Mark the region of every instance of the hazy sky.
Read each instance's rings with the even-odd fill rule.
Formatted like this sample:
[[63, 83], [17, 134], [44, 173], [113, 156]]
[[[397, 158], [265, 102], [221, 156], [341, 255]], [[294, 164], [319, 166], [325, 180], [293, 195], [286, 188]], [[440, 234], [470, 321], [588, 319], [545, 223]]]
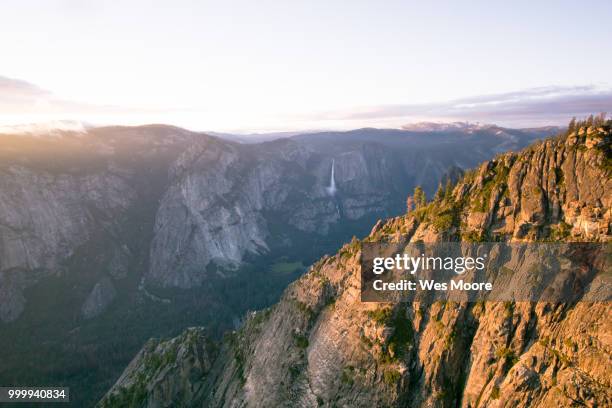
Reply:
[[4, 0], [0, 6], [0, 124], [62, 119], [82, 120], [97, 123], [124, 123], [165, 122], [200, 130], [251, 131], [373, 126], [396, 126], [417, 120], [471, 120], [519, 126], [566, 122], [568, 117], [592, 111], [612, 111], [612, 1], [261, 1], [50, 1]]

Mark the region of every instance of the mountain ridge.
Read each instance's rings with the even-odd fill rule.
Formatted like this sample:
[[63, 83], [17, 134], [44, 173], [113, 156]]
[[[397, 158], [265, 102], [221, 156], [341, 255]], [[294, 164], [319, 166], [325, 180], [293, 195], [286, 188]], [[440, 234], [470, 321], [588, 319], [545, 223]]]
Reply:
[[[302, 273], [306, 266], [354, 235], [364, 235], [376, 219], [402, 213], [408, 191], [418, 183], [431, 195], [440, 179], [457, 167], [470, 167], [502, 150], [518, 149], [545, 134], [519, 131], [506, 135], [483, 131], [468, 133], [437, 133], [435, 137], [374, 130], [285, 139], [256, 144], [241, 144], [160, 124], [140, 127], [110, 127], [89, 129], [85, 134], [62, 133], [60, 138], [1, 135], [0, 140], [0, 251], [0, 325], [8, 335], [0, 339], [1, 358], [0, 379], [4, 384], [67, 382], [83, 398], [98, 399], [148, 337], [173, 336], [188, 326], [205, 325], [213, 338], [238, 324], [246, 310], [263, 308], [277, 301], [286, 285]], [[24, 356], [44, 362], [28, 370], [22, 364]], [[328, 189], [333, 165], [336, 189], [333, 195]], [[71, 375], [81, 369], [91, 374], [86, 376]], [[118, 331], [127, 334], [116, 340], [113, 334]], [[40, 348], [35, 338], [48, 339]], [[11, 338], [23, 338], [24, 342], [11, 342]]]
[[[186, 382], [175, 381], [176, 376], [168, 376], [161, 388], [179, 390], [156, 399], [148, 385], [162, 372], [173, 373], [185, 360], [170, 362], [159, 371], [126, 371], [99, 405], [112, 406], [130, 401], [135, 405], [162, 406], [172, 405], [219, 407], [240, 406], [465, 406], [569, 406], [573, 404], [604, 406], [612, 404], [610, 368], [612, 364], [611, 344], [607, 335], [612, 328], [608, 303], [555, 304], [522, 302], [455, 303], [391, 305], [360, 302], [359, 267], [360, 240], [355, 239], [333, 256], [323, 257], [285, 291], [280, 302], [269, 309], [250, 314], [243, 328], [228, 336], [219, 351], [209, 355], [215, 361], [205, 373]], [[411, 242], [458, 240], [477, 242], [495, 239], [506, 241], [610, 241], [612, 170], [610, 166], [612, 120], [594, 126], [581, 122], [561, 136], [535, 144], [518, 153], [503, 154], [468, 173], [450, 189], [442, 189], [435, 199], [403, 216], [377, 223], [367, 239], [377, 241], [405, 239]], [[191, 389], [190, 399], [173, 399], [185, 389]]]

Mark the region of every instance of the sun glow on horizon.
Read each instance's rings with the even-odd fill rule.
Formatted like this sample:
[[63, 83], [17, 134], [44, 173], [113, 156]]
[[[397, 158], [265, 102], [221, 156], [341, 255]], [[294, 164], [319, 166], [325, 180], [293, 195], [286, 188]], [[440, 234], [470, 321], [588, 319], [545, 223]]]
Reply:
[[[0, 125], [70, 120], [100, 124], [167, 123], [192, 129], [237, 132], [289, 131], [311, 129], [345, 129], [363, 127], [400, 127], [406, 122], [470, 120], [516, 126], [565, 123], [568, 117], [610, 108], [612, 56], [601, 47], [612, 38], [612, 29], [607, 18], [612, 10], [611, 2], [593, 0], [581, 3], [555, 2], [555, 6], [525, 1], [495, 4], [483, 1], [468, 5], [448, 0], [434, 5], [422, 2], [390, 1], [382, 5], [372, 2], [231, 2], [178, 0], [170, 5], [134, 0], [117, 3], [10, 0], [4, 3], [0, 19], [3, 62], [0, 74]], [[589, 25], [573, 24], [588, 19]]]

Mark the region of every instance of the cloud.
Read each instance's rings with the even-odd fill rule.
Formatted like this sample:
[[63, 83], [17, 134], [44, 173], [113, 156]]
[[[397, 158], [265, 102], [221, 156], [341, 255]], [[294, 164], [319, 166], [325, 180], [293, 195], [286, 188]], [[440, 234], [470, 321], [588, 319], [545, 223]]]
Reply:
[[353, 121], [396, 122], [418, 120], [443, 120], [474, 121], [519, 126], [546, 124], [564, 124], [573, 116], [581, 117], [594, 113], [612, 110], [612, 89], [589, 85], [569, 87], [551, 86], [506, 93], [474, 96], [441, 103], [424, 104], [385, 105], [368, 107], [342, 112], [327, 112], [318, 116], [319, 120], [334, 121]]
[[0, 76], [0, 106], [11, 103], [14, 103], [19, 101], [26, 102], [35, 102], [41, 98], [47, 98], [51, 96], [50, 92], [40, 88], [37, 86], [28, 82], [18, 79], [16, 79]]
[[81, 113], [89, 111], [98, 111], [101, 109], [108, 109], [113, 107], [89, 104], [66, 100], [59, 98], [51, 92], [41, 88], [33, 84], [23, 80], [0, 76], [0, 110], [3, 114], [10, 113], [26, 114], [43, 113], [57, 114], [66, 113]]
[[98, 104], [68, 100], [27, 81], [0, 76], [0, 125], [7, 125], [64, 120], [83, 121], [96, 124], [112, 124], [167, 123], [197, 129], [234, 130], [238, 129], [242, 132], [277, 130], [290, 131], [309, 129], [346, 129], [362, 127], [400, 127], [411, 122], [426, 121], [464, 121], [490, 123], [511, 127], [523, 127], [549, 125], [565, 125], [572, 116], [584, 117], [592, 113], [612, 112], [612, 88], [592, 85], [572, 86], [549, 86], [504, 93], [473, 96], [439, 103], [382, 105], [316, 113], [298, 112], [292, 115], [284, 115], [271, 112], [258, 122], [247, 112], [227, 112], [222, 109], [212, 111], [199, 107], [130, 107]]
[[86, 102], [69, 100], [58, 96], [52, 92], [24, 80], [0, 76], [0, 125], [24, 124], [42, 122], [68, 120], [115, 124], [117, 123], [146, 122], [170, 110], [167, 109], [158, 109], [98, 104]]

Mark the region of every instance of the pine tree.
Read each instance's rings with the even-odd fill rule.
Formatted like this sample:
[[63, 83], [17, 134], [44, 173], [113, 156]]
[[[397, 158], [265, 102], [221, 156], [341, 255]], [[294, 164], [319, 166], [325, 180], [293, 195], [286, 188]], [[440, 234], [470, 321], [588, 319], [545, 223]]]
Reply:
[[593, 125], [594, 119], [593, 115], [592, 114], [587, 118], [586, 123], [586, 127], [587, 129]]
[[569, 133], [573, 133], [576, 129], [576, 119], [577, 118], [573, 117], [570, 122], [568, 126], [568, 131]]
[[441, 181], [438, 186], [438, 188], [435, 194], [434, 199], [435, 202], [440, 202], [443, 198], [444, 196], [444, 192]]
[[605, 112], [601, 112], [601, 113], [595, 116], [594, 121], [594, 126], [597, 127], [603, 126], [605, 122], [606, 117], [606, 113]]
[[414, 190], [414, 200], [416, 209], [418, 209], [426, 205], [426, 201], [427, 202], [425, 193], [421, 187], [422, 186], [416, 186]]
[[448, 178], [446, 184], [444, 194], [444, 198], [447, 202], [448, 201], [452, 198], [452, 194], [453, 186], [451, 182], [450, 178]]

